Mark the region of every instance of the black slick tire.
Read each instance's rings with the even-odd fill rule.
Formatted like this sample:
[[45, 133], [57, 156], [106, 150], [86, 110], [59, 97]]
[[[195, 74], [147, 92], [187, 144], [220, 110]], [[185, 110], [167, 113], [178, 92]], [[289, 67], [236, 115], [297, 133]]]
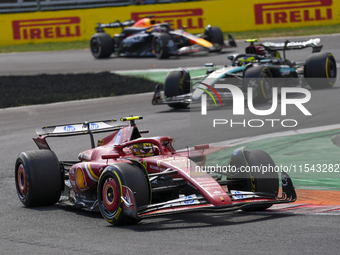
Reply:
[[[267, 171], [254, 171], [240, 172], [233, 175], [233, 179], [244, 179], [240, 184], [232, 185], [228, 185], [228, 190], [235, 190], [255, 192], [261, 192], [271, 194], [277, 196], [279, 189], [279, 177], [277, 171], [275, 171], [275, 164], [272, 158], [265, 152], [261, 150], [252, 150], [248, 151], [244, 151], [244, 155], [250, 170], [255, 167], [259, 170], [261, 166], [268, 166]], [[259, 211], [264, 210], [272, 206], [272, 204], [267, 204], [265, 205], [260, 205], [249, 207], [242, 210], [246, 211]], [[270, 165], [272, 170], [268, 170]]]
[[97, 190], [98, 206], [103, 217], [110, 223], [114, 225], [125, 225], [138, 223], [141, 220], [124, 214], [123, 203], [121, 199], [122, 193], [122, 185], [126, 186], [131, 189], [135, 197], [137, 207], [149, 204], [150, 200], [150, 186], [143, 170], [133, 164], [122, 164], [109, 165], [102, 173], [99, 179]]
[[211, 29], [211, 33], [210, 42], [214, 44], [215, 43], [219, 44], [220, 45], [224, 45], [224, 36], [220, 28], [216, 26], [213, 26], [209, 29]]
[[[164, 85], [164, 94], [166, 98], [182, 95], [188, 93], [190, 93], [190, 74], [187, 72], [183, 70], [175, 70], [177, 71], [172, 71], [167, 74]], [[187, 108], [189, 105], [189, 103], [168, 103], [169, 107], [177, 109], [183, 108]]]
[[159, 34], [154, 36], [152, 42], [152, 50], [157, 58], [160, 59], [165, 59], [169, 58], [168, 48], [168, 44], [171, 39], [171, 36], [167, 33], [161, 33]]
[[256, 84], [256, 88], [254, 88], [253, 93], [253, 97], [254, 102], [259, 103], [265, 103], [271, 100], [272, 98], [272, 93], [273, 83], [272, 74], [269, 68], [265, 66], [254, 66], [246, 69], [244, 75], [244, 89], [246, 89], [251, 86], [251, 84], [257, 83]]
[[111, 55], [113, 51], [114, 45], [113, 40], [109, 34], [105, 33], [95, 33], [91, 38], [90, 43], [90, 47], [92, 55], [97, 59], [109, 58]]
[[336, 81], [337, 74], [337, 70], [335, 58], [331, 53], [327, 52], [322, 52], [318, 53], [314, 53], [309, 56], [306, 61], [304, 69], [304, 77], [306, 78], [307, 82], [311, 88], [316, 89], [328, 88], [333, 87]]
[[53, 151], [47, 150], [38, 150], [34, 151], [29, 151], [20, 153], [15, 164], [15, 184], [20, 201], [27, 207], [40, 206], [47, 206], [55, 204], [59, 201], [61, 193], [63, 187], [62, 172], [61, 172], [58, 159]]

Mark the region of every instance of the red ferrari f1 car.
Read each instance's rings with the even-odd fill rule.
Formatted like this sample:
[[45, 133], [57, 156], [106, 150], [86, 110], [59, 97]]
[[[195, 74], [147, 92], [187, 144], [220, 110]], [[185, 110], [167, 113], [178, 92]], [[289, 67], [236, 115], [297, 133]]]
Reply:
[[[264, 210], [275, 204], [292, 202], [296, 200], [296, 194], [291, 180], [287, 173], [281, 171], [282, 192], [279, 196], [279, 176], [272, 158], [266, 153], [260, 150], [245, 151], [245, 147], [237, 149], [233, 152], [229, 163], [222, 167], [229, 170], [211, 174], [203, 170], [206, 157], [204, 151], [209, 149], [208, 145], [195, 146], [194, 150], [177, 152], [172, 145], [173, 139], [167, 136], [153, 137], [140, 137], [149, 131], [138, 130], [135, 121], [143, 117], [132, 116], [120, 119], [124, 121], [130, 121], [129, 125], [115, 125], [115, 120], [111, 120], [43, 127], [36, 131], [39, 136], [33, 139], [40, 150], [29, 151], [20, 153], [15, 163], [15, 184], [20, 201], [27, 207], [52, 205], [56, 203], [65, 203], [92, 211], [99, 210], [106, 220], [115, 225], [136, 223], [144, 218], [169, 214], [196, 211], [209, 211], [220, 212], [231, 211], [240, 209], [245, 211]], [[81, 135], [88, 134], [91, 139], [91, 149], [81, 152], [77, 161], [60, 161], [47, 143], [45, 138]], [[95, 145], [94, 134], [109, 131], [114, 132], [102, 139]], [[266, 166], [266, 171], [260, 169]]]
[[[224, 42], [224, 36], [219, 27], [207, 25], [205, 29], [204, 33], [200, 35], [193, 35], [183, 29], [172, 30], [169, 23], [157, 23], [153, 17], [147, 17], [138, 21], [130, 20], [123, 22], [118, 21], [107, 24], [98, 23], [95, 29], [97, 33], [92, 36], [90, 42], [91, 53], [97, 59], [110, 57], [113, 52], [118, 56], [133, 57], [148, 57], [155, 56], [160, 59], [168, 58], [171, 56], [176, 56], [193, 53], [200, 51], [217, 52], [224, 48], [231, 47], [236, 47], [236, 43], [229, 33], [228, 46]], [[122, 28], [122, 32], [112, 37], [103, 30], [110, 28]]]

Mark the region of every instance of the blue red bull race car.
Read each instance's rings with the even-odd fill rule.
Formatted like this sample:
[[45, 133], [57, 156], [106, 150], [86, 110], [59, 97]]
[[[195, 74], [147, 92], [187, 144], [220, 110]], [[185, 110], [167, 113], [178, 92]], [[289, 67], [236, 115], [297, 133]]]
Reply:
[[[227, 46], [224, 41], [224, 36], [219, 27], [207, 25], [202, 35], [194, 35], [187, 32], [185, 29], [172, 30], [169, 23], [157, 23], [153, 17], [147, 17], [138, 21], [130, 20], [123, 22], [118, 21], [107, 24], [98, 23], [95, 29], [97, 33], [93, 35], [90, 41], [91, 54], [98, 59], [105, 58], [109, 58], [113, 53], [117, 56], [123, 57], [156, 57], [160, 59], [165, 59], [171, 56], [176, 56], [193, 53], [201, 51], [212, 52], [218, 52], [225, 48], [232, 47], [236, 47], [236, 43], [229, 33]], [[104, 31], [109, 28], [122, 28], [122, 32], [113, 36], [113, 37]]]
[[[282, 192], [279, 192], [279, 172], [272, 159], [268, 154], [260, 150], [252, 150], [248, 151], [243, 147], [236, 149], [231, 156], [230, 161], [220, 168], [226, 170], [210, 174], [208, 170], [203, 171], [206, 159], [206, 154], [211, 150], [208, 145], [195, 146], [191, 151], [176, 151], [173, 146], [173, 138], [167, 136], [151, 137], [141, 137], [149, 131], [138, 129], [135, 122], [143, 117], [132, 117], [121, 118], [121, 121], [129, 121], [128, 125], [116, 125], [116, 120], [108, 120], [44, 127], [36, 131], [39, 136], [33, 139], [40, 150], [21, 152], [15, 163], [15, 183], [18, 196], [25, 207], [48, 206], [56, 203], [70, 205], [92, 211], [99, 211], [108, 222], [115, 225], [129, 224], [136, 223], [145, 218], [170, 214], [199, 211], [223, 212], [236, 210], [253, 211], [265, 210], [275, 204], [294, 202], [297, 197], [291, 180], [287, 173], [281, 171]], [[60, 161], [45, 139], [55, 137], [68, 137], [78, 135], [89, 135], [92, 147], [80, 153], [77, 160]], [[95, 144], [94, 135], [109, 131], [113, 133], [101, 139]]]

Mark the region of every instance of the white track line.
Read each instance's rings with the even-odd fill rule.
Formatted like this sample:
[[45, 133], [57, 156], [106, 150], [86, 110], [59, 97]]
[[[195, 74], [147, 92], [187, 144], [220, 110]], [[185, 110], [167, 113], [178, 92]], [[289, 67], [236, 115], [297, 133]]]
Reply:
[[[158, 68], [160, 69], [148, 69], [130, 70], [111, 71], [111, 73], [121, 73], [138, 72], [159, 72], [170, 71], [181, 70], [181, 68], [162, 68], [164, 69]], [[208, 68], [209, 67], [200, 66], [198, 67], [184, 67], [185, 69], [190, 70], [196, 70]]]
[[[326, 131], [333, 130], [335, 129], [340, 129], [340, 124], [332, 124], [334, 125], [329, 125], [317, 127], [300, 129], [281, 132], [276, 132], [268, 134], [260, 135], [257, 136], [240, 138], [229, 140], [213, 143], [210, 144], [211, 147], [228, 146], [234, 146], [242, 144], [261, 140], [271, 138], [281, 137], [295, 135], [312, 133]], [[339, 134], [340, 134], [340, 130], [339, 130]]]

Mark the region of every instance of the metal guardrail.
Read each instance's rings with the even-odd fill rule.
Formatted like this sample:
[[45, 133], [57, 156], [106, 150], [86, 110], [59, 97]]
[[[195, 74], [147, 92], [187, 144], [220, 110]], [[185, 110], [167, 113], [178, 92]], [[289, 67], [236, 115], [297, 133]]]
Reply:
[[[13, 13], [42, 11], [65, 10], [72, 9], [95, 8], [102, 7], [119, 6], [134, 5], [136, 0], [82, 0], [1, 0], [0, 5], [0, 13]], [[178, 2], [178, 0], [151, 0], [143, 2], [147, 3], [163, 3]]]

